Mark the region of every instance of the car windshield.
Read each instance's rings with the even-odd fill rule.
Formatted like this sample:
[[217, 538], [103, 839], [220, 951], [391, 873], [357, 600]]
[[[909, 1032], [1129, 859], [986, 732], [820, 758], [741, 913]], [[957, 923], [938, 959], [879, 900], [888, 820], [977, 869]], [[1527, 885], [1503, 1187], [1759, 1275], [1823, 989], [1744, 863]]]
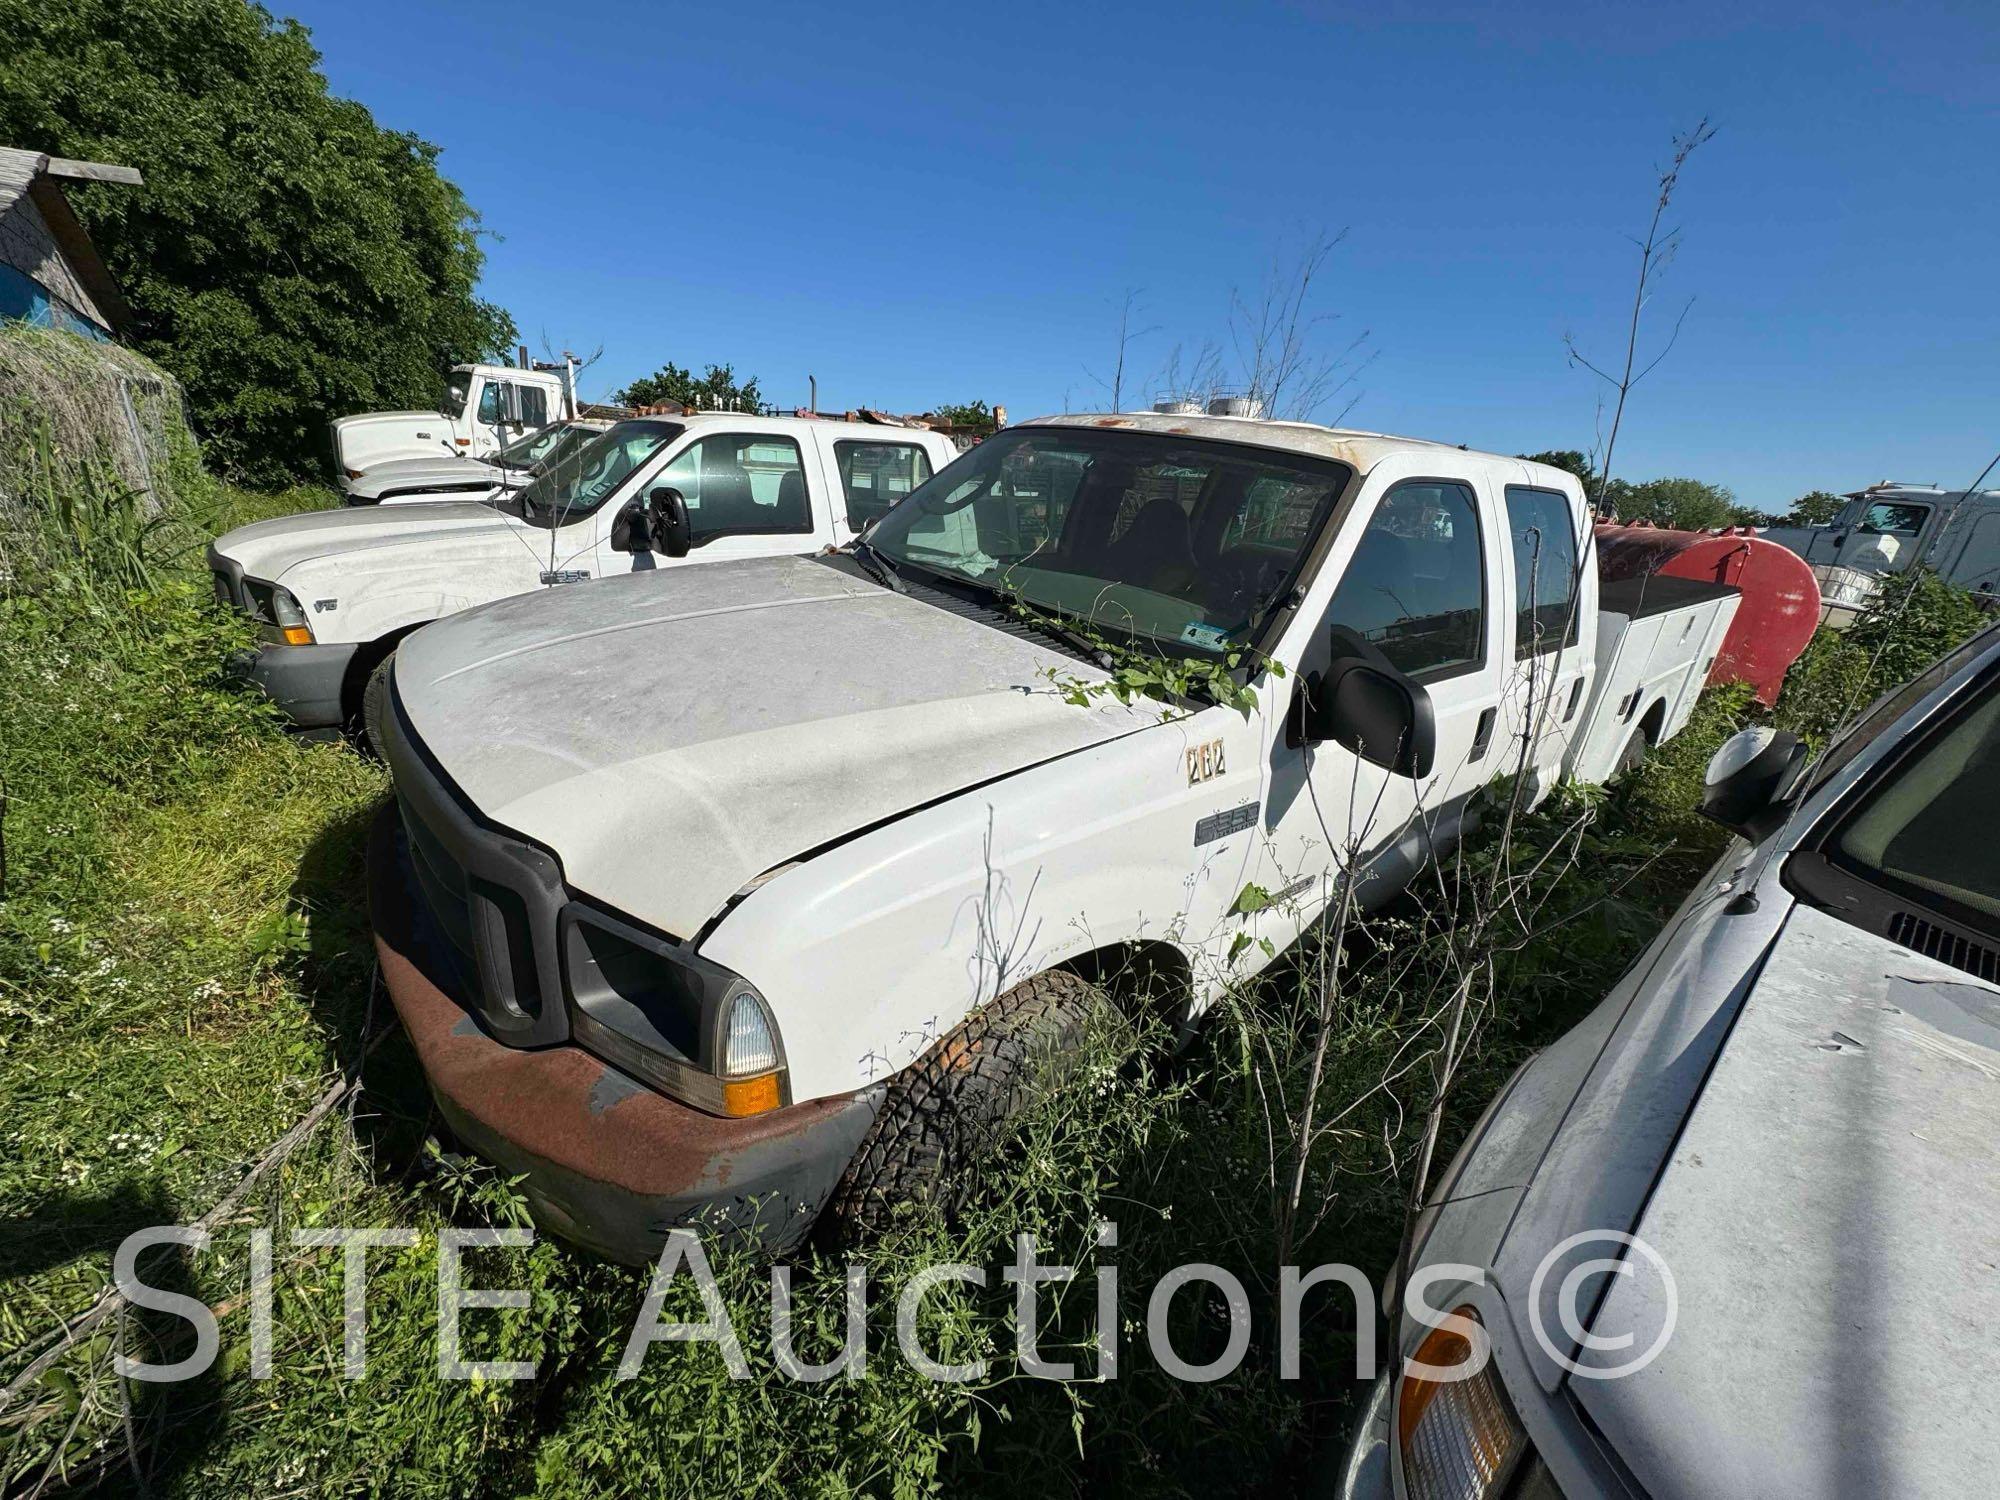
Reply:
[[1307, 553], [1351, 475], [1346, 465], [1252, 447], [1127, 429], [1025, 428], [990, 437], [909, 495], [869, 530], [867, 543], [891, 561], [1001, 593], [1123, 633], [1213, 655], [1255, 643], [1267, 618], [1295, 586]]
[[2000, 919], [2000, 861], [1993, 856], [1993, 830], [2000, 825], [2000, 679], [1988, 684], [1968, 707], [1893, 770], [1839, 830], [1829, 852], [1836, 863], [1875, 883], [1910, 890], [1972, 914], [1986, 927]]
[[639, 467], [682, 432], [682, 426], [667, 421], [638, 420], [622, 422], [546, 464], [532, 481], [516, 493], [513, 503], [522, 519], [534, 525], [553, 528], [587, 517], [604, 504]]
[[463, 414], [473, 379], [472, 373], [467, 370], [454, 369], [449, 376], [445, 394], [440, 407], [440, 414], [455, 419]]

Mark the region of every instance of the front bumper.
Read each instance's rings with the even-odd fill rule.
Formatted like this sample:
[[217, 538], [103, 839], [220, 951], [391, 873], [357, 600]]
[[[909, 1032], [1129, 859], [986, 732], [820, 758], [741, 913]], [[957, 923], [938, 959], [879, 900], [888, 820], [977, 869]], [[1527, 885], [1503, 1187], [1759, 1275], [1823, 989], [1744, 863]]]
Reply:
[[371, 832], [368, 861], [371, 917], [382, 978], [420, 1060], [440, 1112], [466, 1146], [514, 1178], [544, 1228], [609, 1259], [638, 1265], [655, 1260], [670, 1230], [684, 1226], [712, 1231], [780, 1254], [801, 1241], [851, 1160], [874, 1116], [879, 1090], [816, 1100], [741, 1120], [716, 1118], [659, 1095], [572, 1043], [526, 1049], [495, 1039], [460, 999], [456, 974], [408, 867], [406, 842], [394, 804], [383, 808]]
[[264, 692], [299, 726], [309, 728], [339, 727], [345, 722], [344, 691], [357, 648], [353, 642], [305, 645], [268, 645], [245, 655], [240, 663], [244, 677]]

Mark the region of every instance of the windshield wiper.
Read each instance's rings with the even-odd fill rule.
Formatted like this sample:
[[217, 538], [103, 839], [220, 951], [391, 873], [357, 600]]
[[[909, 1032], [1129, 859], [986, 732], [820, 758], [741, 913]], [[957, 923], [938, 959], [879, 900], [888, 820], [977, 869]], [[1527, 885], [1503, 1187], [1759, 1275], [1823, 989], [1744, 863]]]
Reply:
[[1109, 670], [1114, 661], [1102, 641], [1071, 626], [1036, 605], [1020, 592], [1002, 585], [951, 570], [937, 575], [987, 593], [1011, 606], [1009, 613], [1029, 627], [1069, 647], [1072, 651], [1101, 668]]
[[882, 586], [894, 592], [901, 593], [906, 591], [905, 586], [887, 559], [862, 538], [856, 538], [850, 549], [857, 562]]

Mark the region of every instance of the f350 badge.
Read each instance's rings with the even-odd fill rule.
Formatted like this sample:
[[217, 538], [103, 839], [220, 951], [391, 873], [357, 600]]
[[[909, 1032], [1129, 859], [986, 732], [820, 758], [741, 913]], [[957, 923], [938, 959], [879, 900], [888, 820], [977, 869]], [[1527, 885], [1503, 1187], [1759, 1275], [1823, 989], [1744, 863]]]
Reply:
[[588, 580], [591, 575], [585, 570], [557, 570], [541, 572], [539, 581], [544, 585], [551, 586]]
[[1218, 738], [1187, 749], [1185, 755], [1188, 785], [1195, 786], [1221, 775], [1225, 769], [1224, 741]]

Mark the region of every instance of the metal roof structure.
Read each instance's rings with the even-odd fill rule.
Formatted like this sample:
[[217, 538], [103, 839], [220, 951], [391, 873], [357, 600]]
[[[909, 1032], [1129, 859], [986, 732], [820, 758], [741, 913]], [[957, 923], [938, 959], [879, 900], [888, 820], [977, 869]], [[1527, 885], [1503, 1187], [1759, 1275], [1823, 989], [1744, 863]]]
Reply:
[[114, 280], [61, 190], [63, 182], [101, 182], [142, 185], [141, 172], [129, 167], [56, 157], [45, 154], [0, 146], [0, 258], [81, 314], [113, 330], [130, 325], [132, 315]]

